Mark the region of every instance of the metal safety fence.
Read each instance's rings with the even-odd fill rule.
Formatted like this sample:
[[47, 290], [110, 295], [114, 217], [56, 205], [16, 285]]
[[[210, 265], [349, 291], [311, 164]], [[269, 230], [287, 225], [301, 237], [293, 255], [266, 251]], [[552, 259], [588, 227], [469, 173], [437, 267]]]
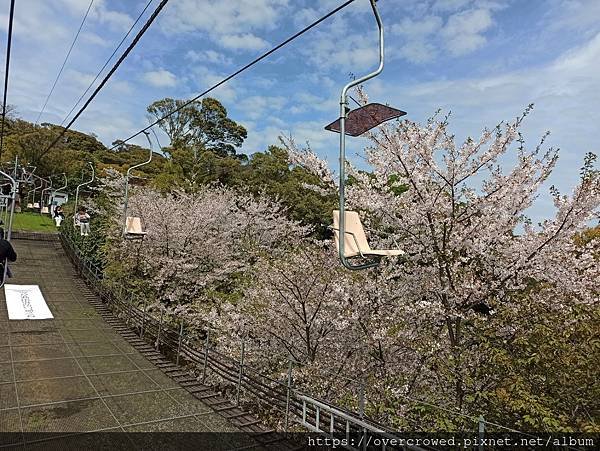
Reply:
[[200, 339], [184, 333], [184, 318], [165, 318], [164, 310], [160, 308], [160, 313], [150, 312], [146, 303], [140, 306], [129, 300], [123, 290], [104, 277], [104, 271], [83, 255], [71, 237], [61, 233], [61, 240], [66, 253], [88, 285], [116, 317], [125, 322], [130, 329], [165, 356], [193, 373], [202, 384], [215, 380], [231, 389], [228, 394], [239, 407], [242, 397], [252, 400], [253, 404], [277, 415], [283, 431], [297, 430], [294, 424], [306, 430], [334, 438], [346, 449], [382, 450], [405, 449], [417, 450], [434, 448], [391, 445], [402, 441], [383, 425], [364, 417], [364, 400], [359, 400], [360, 412], [356, 413], [304, 393], [293, 386], [291, 362], [285, 380], [279, 381], [263, 374], [246, 364], [244, 343], [242, 342], [239, 360], [223, 354], [213, 347], [208, 331]]

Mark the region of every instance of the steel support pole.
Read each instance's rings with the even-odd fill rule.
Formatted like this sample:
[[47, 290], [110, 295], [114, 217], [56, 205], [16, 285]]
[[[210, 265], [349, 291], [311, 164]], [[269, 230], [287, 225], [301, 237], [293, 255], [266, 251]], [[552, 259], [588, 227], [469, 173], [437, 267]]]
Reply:
[[289, 413], [291, 393], [292, 373], [292, 360], [291, 355], [288, 363], [287, 386], [286, 400], [285, 423], [285, 427], [284, 431], [287, 432], [289, 424]]
[[146, 319], [147, 311], [146, 313], [147, 307], [147, 298], [145, 298], [144, 301], [143, 309], [142, 322], [140, 334], [141, 339], [142, 338], [144, 337], [144, 332]]
[[165, 309], [161, 308], [161, 313], [160, 317], [159, 326], [157, 334], [157, 338], [155, 344], [155, 348], [158, 352], [159, 349], [160, 343], [160, 338], [162, 330], [163, 320], [164, 314], [164, 310]]
[[242, 340], [241, 345], [241, 357], [239, 370], [236, 397], [236, 405], [239, 406], [239, 402], [243, 372], [244, 361], [245, 353], [245, 342], [246, 341]]
[[207, 370], [207, 364], [209, 348], [209, 331], [206, 332], [205, 345], [205, 349], [203, 366], [202, 383], [204, 384], [205, 382]]
[[176, 363], [178, 365], [179, 365], [180, 355], [183, 337], [184, 321], [185, 320], [181, 320], [179, 335], [177, 352]]
[[[363, 378], [359, 387], [359, 416], [361, 420], [364, 419], [365, 413], [365, 383]], [[363, 450], [366, 450], [366, 428], [363, 428], [362, 431], [363, 436], [362, 440], [363, 446]]]
[[478, 421], [479, 444], [478, 449], [480, 451], [484, 451], [484, 446], [482, 445], [485, 434], [485, 421], [484, 417], [480, 414]]

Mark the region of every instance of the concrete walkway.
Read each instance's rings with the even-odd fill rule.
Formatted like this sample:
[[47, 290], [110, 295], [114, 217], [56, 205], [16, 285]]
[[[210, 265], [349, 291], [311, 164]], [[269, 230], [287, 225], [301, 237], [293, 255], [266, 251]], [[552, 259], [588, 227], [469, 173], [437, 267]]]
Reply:
[[[0, 297], [0, 445], [23, 444], [44, 440], [35, 446], [46, 449], [49, 443], [66, 434], [94, 431], [114, 431], [123, 443], [123, 449], [170, 449], [159, 443], [158, 435], [133, 434], [137, 432], [221, 432], [194, 436], [195, 449], [228, 449], [253, 445], [253, 440], [239, 431], [226, 420], [182, 388], [146, 359], [110, 327], [78, 293], [75, 272], [65, 255], [59, 241], [14, 240], [13, 244], [18, 254], [18, 262], [11, 266], [14, 276], [8, 283], [39, 285], [55, 320], [8, 321], [3, 288]], [[90, 438], [92, 445], [98, 443], [98, 434]], [[111, 434], [99, 434], [104, 438]], [[31, 443], [26, 448], [36, 447]]]

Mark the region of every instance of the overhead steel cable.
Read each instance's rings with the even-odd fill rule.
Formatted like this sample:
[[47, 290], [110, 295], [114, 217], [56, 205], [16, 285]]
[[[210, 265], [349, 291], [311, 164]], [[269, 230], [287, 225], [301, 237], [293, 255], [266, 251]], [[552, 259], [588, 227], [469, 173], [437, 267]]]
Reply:
[[141, 38], [162, 10], [169, 0], [162, 0], [155, 10], [144, 25], [138, 32], [128, 47], [113, 66], [84, 104], [74, 116], [68, 124], [64, 127], [60, 133], [42, 153], [41, 156], [45, 155], [51, 148], [55, 146], [73, 124], [85, 110], [111, 77], [125, 59], [137, 44]]
[[82, 100], [89, 91], [120, 48], [131, 33], [146, 11], [154, 0], [150, 0], [143, 9], [122, 39], [111, 54], [102, 67], [98, 72], [92, 81], [65, 117], [60, 124], [62, 126], [77, 107]]
[[2, 110], [2, 122], [0, 128], [0, 159], [3, 151], [3, 145], [5, 125], [6, 114], [7, 104], [7, 96], [9, 77], [10, 57], [12, 40], [12, 36], [14, 16], [14, 12], [15, 0], [11, 0], [9, 18], [7, 44], [6, 58], [5, 71], [4, 88]]
[[145, 132], [169, 117], [217, 88], [241, 73], [248, 69], [297, 38], [327, 19], [355, 1], [356, 0], [349, 0], [344, 3], [317, 20], [296, 33], [242, 67], [220, 81], [214, 85], [183, 104], [174, 110], [158, 119], [143, 129], [132, 135], [124, 140], [119, 140], [117, 144], [108, 149], [112, 150]]
[[46, 98], [42, 108], [39, 113], [35, 122], [37, 125], [40, 119], [57, 84], [75, 45], [82, 29], [85, 23], [92, 6], [95, 0], [91, 0], [86, 11], [82, 21], [77, 31], [68, 51], [57, 75], [51, 88], [51, 89]]

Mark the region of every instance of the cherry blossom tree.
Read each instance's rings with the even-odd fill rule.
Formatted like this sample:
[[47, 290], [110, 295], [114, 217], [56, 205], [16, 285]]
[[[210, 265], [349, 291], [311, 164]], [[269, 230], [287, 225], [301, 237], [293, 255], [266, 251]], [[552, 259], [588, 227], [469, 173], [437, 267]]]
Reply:
[[[584, 233], [600, 213], [600, 177], [591, 154], [584, 160], [580, 183], [569, 196], [551, 188], [555, 209], [554, 216], [535, 226], [526, 214], [556, 166], [558, 151], [544, 148], [546, 135], [536, 147], [528, 150], [519, 130], [530, 109], [520, 117], [457, 145], [446, 118], [435, 117], [423, 125], [405, 121], [387, 124], [368, 134], [371, 144], [365, 151], [369, 171], [349, 166], [348, 207], [358, 211], [370, 230], [373, 247], [405, 249], [407, 258], [383, 260], [377, 269], [350, 273], [340, 265], [331, 242], [308, 239], [308, 229], [288, 219], [278, 202], [220, 187], [205, 187], [192, 194], [175, 192], [167, 196], [146, 188], [135, 189], [130, 202], [131, 214], [141, 216], [149, 233], [143, 242], [119, 242], [111, 260], [150, 285], [155, 301], [192, 321], [197, 331], [211, 329], [219, 351], [238, 358], [241, 339], [246, 343], [246, 365], [281, 380], [292, 360], [295, 387], [355, 409], [359, 390], [367, 392], [367, 415], [400, 428], [473, 428], [468, 415], [485, 417], [515, 427], [562, 427], [589, 423], [596, 384], [585, 357], [597, 328], [600, 279], [598, 235]], [[330, 196], [338, 191], [332, 170], [308, 148], [299, 148], [290, 137], [284, 141], [292, 163], [316, 174], [322, 182], [312, 188], [321, 195]], [[564, 386], [572, 368], [579, 379], [574, 388]], [[553, 368], [553, 359], [564, 364], [564, 371]]]
[[235, 302], [240, 299], [242, 289], [246, 283], [246, 275], [264, 252], [274, 255], [309, 232], [308, 228], [286, 218], [283, 209], [277, 203], [262, 197], [257, 198], [226, 187], [205, 187], [192, 194], [181, 192], [164, 195], [148, 188], [135, 189], [129, 201], [129, 215], [141, 217], [147, 234], [143, 241], [114, 240], [116, 254], [112, 261], [129, 269], [123, 274], [134, 272], [152, 288], [152, 296], [165, 307], [173, 308], [185, 306], [189, 315], [197, 320], [200, 328], [203, 321], [199, 312], [210, 308], [212, 304], [225, 300]]
[[[368, 134], [371, 143], [365, 152], [370, 171], [361, 171], [349, 165], [348, 208], [359, 211], [366, 226], [386, 233], [372, 235], [370, 239], [383, 248], [398, 246], [409, 254], [406, 260], [387, 259], [375, 270], [366, 271], [380, 284], [371, 291], [378, 294], [376, 303], [387, 312], [388, 321], [372, 322], [365, 334], [372, 347], [370, 355], [379, 359], [379, 370], [394, 376], [380, 379], [387, 398], [421, 395], [435, 403], [449, 405], [461, 412], [479, 401], [484, 390], [495, 385], [480, 372], [489, 356], [479, 354], [486, 347], [477, 335], [484, 330], [495, 333], [495, 340], [511, 343], [523, 338], [532, 326], [530, 314], [544, 309], [567, 319], [578, 306], [597, 306], [600, 292], [600, 266], [597, 259], [600, 244], [597, 238], [579, 246], [574, 239], [599, 217], [600, 195], [600, 175], [594, 167], [595, 156], [590, 154], [585, 159], [579, 184], [570, 195], [563, 195], [551, 187], [555, 208], [555, 215], [535, 227], [525, 214], [557, 164], [558, 150], [543, 150], [545, 135], [537, 147], [528, 151], [519, 130], [530, 108], [522, 116], [457, 145], [449, 129], [448, 118], [433, 118], [423, 126], [408, 120], [387, 124]], [[299, 148], [290, 138], [285, 143], [293, 164], [300, 165], [321, 177], [333, 191], [337, 190], [332, 171], [310, 148]]]

